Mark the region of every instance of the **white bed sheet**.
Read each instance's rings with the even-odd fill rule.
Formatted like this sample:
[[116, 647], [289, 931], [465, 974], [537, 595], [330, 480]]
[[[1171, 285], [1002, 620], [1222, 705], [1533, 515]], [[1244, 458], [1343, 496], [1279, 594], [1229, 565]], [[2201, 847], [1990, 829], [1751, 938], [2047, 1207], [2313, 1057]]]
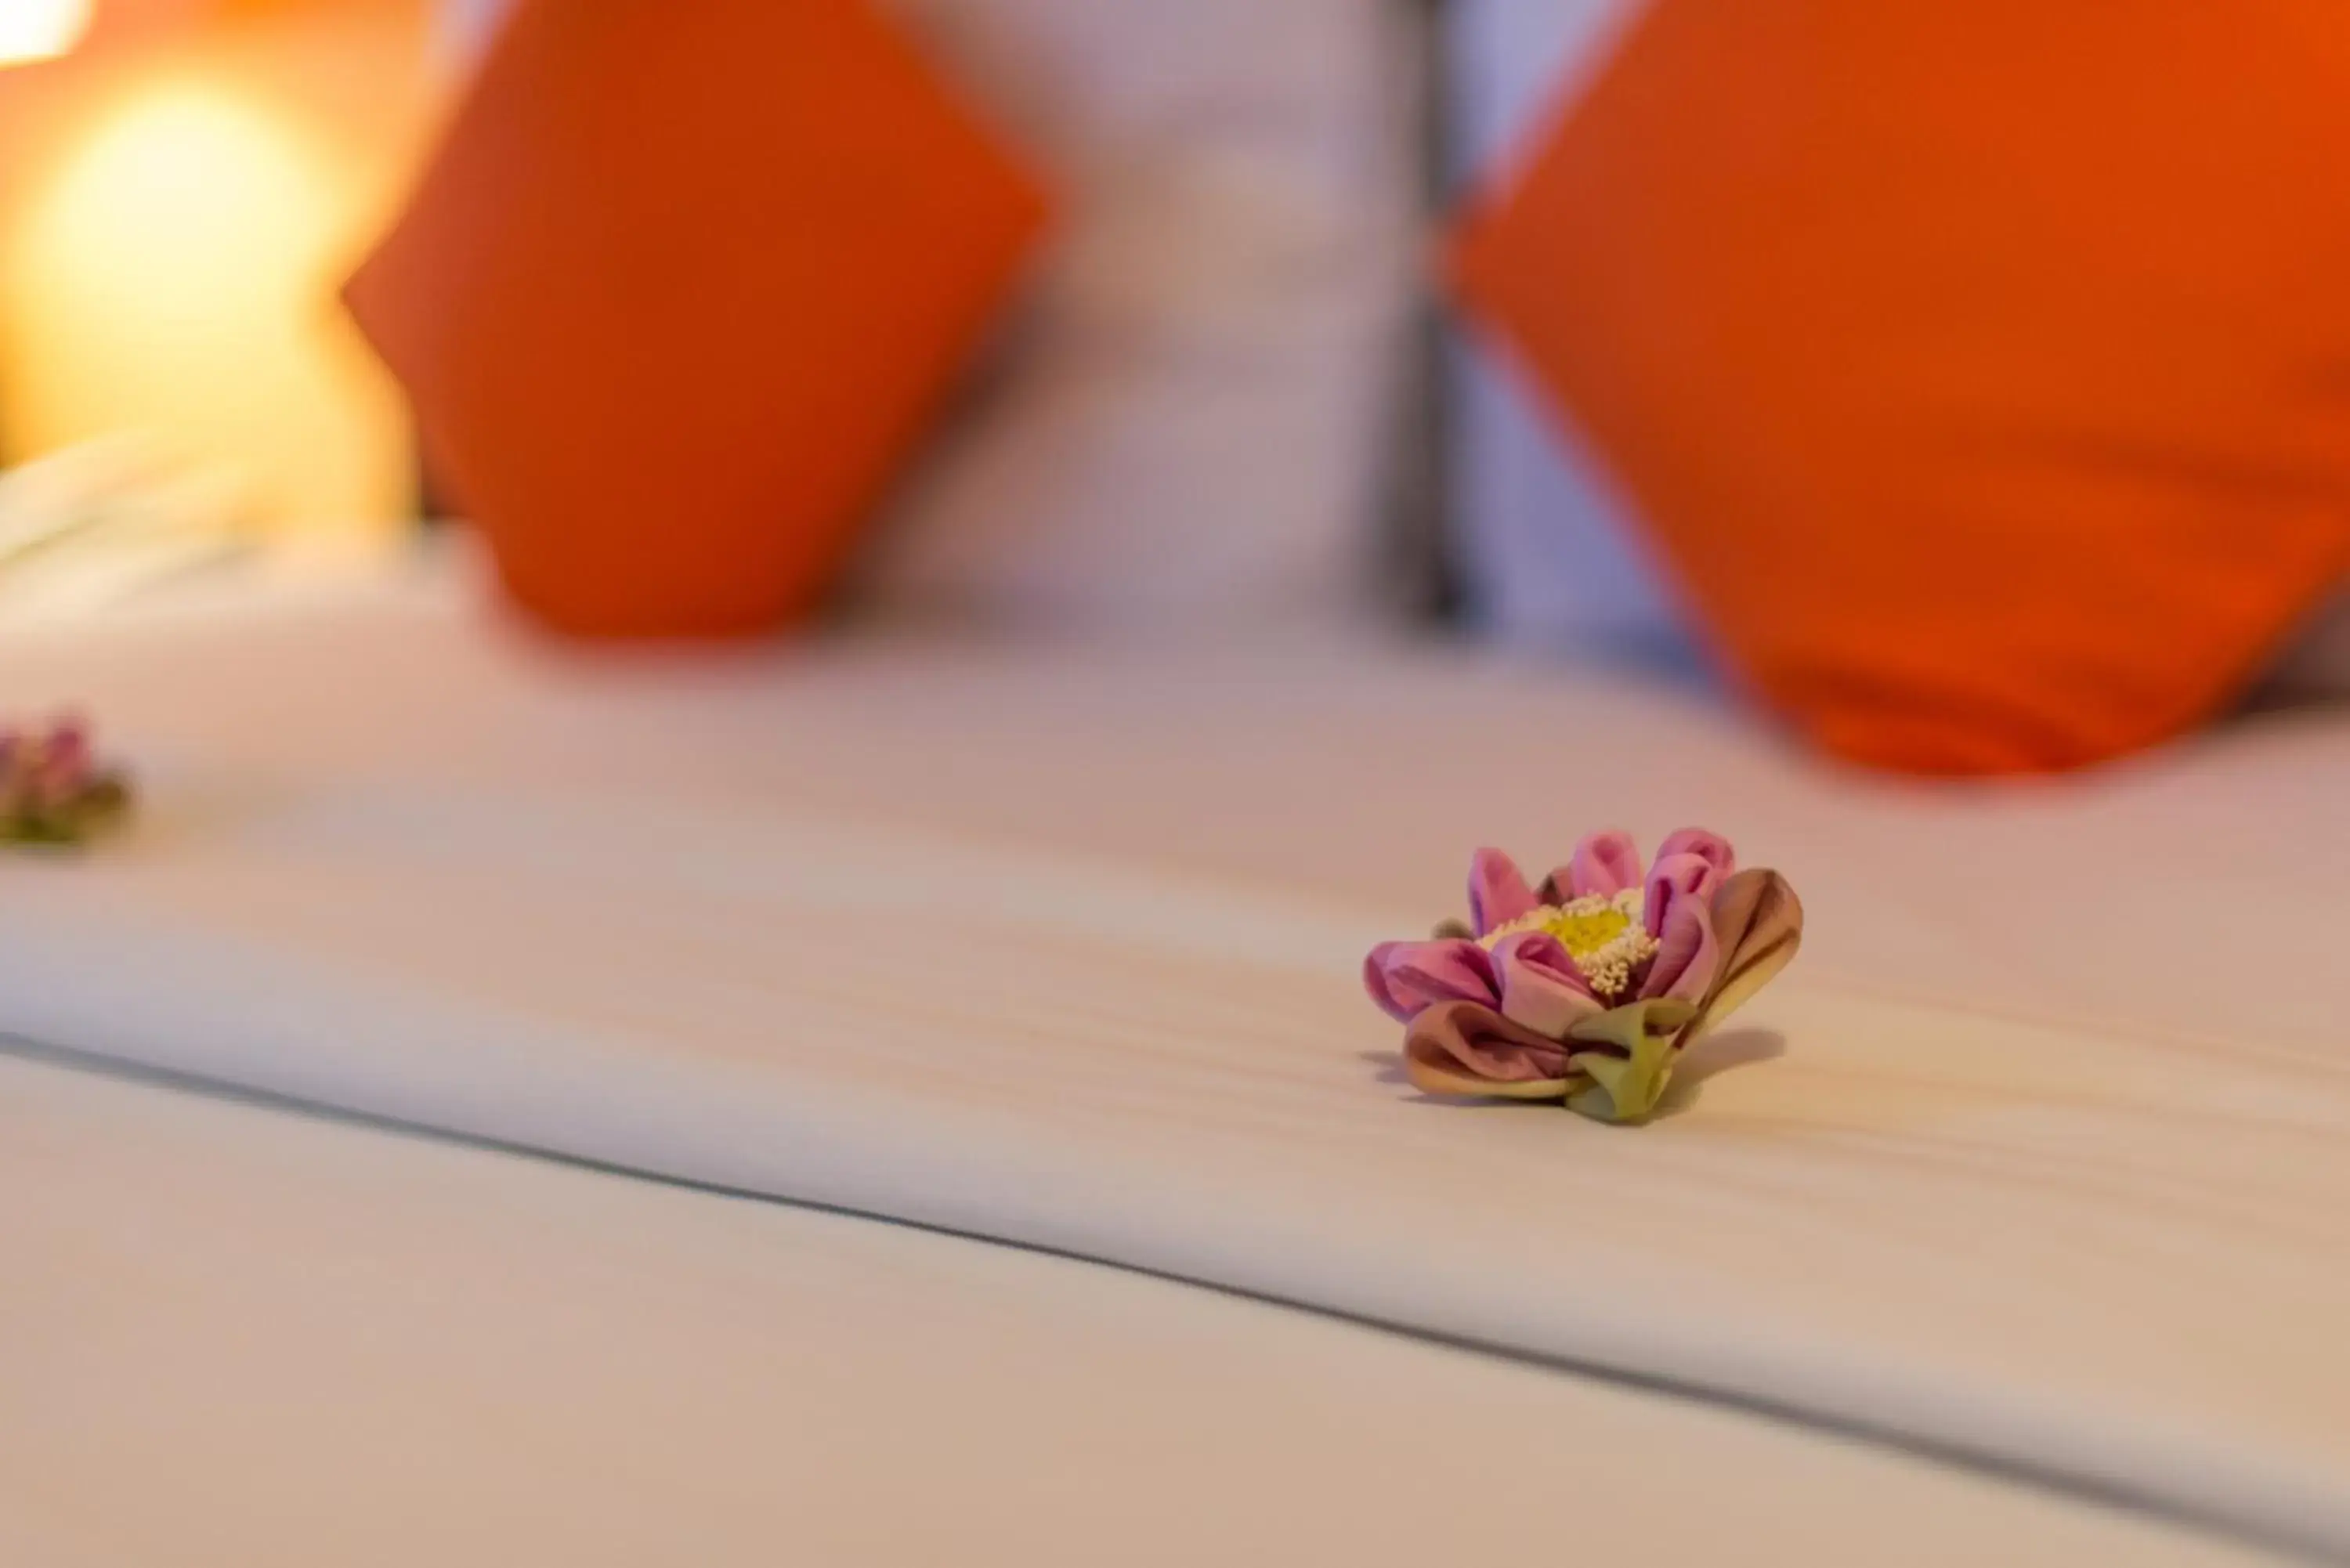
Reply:
[[743, 1202], [0, 1058], [0, 1189], [38, 1199], [0, 1205], [0, 1560], [16, 1568], [614, 1565], [1197, 1564], [1553, 1563], [1853, 1563], [2211, 1568], [2265, 1560], [2220, 1542], [1898, 1455], [1085, 1264], [762, 1203]]
[[[1504, 670], [1455, 655], [1297, 645], [1156, 661], [1007, 649], [837, 645], [730, 664], [605, 665], [524, 649], [436, 591], [12, 644], [0, 701], [83, 695], [154, 765], [155, 810], [138, 840], [86, 863], [0, 869], [0, 1029], [69, 1047], [626, 1165], [1101, 1256], [1946, 1447], [2324, 1553], [2350, 1554], [2350, 1068], [2341, 1038], [2350, 731], [2336, 718], [2279, 719], [2095, 782], [1984, 794], [1893, 789], [1810, 770], [1713, 711], [1617, 680]], [[1795, 877], [1814, 919], [1807, 957], [1717, 1049], [1685, 1113], [1630, 1135], [1538, 1110], [1437, 1106], [1394, 1083], [1391, 1034], [1354, 990], [1361, 948], [1448, 912], [1467, 847], [1491, 840], [1538, 859], [1586, 826], [1621, 822], [1654, 835], [1687, 820], [1715, 824]]]

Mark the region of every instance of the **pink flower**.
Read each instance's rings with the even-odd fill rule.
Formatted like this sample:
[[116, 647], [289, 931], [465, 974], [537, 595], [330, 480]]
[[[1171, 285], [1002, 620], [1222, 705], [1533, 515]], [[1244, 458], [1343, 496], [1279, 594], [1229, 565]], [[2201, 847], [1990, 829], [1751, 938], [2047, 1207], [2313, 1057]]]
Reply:
[[85, 722], [68, 716], [41, 728], [0, 727], [0, 842], [50, 845], [77, 844], [118, 819], [129, 803], [128, 788], [120, 775], [99, 765]]
[[1428, 1092], [1563, 1099], [1576, 1109], [1611, 1120], [1638, 1120], [1653, 1109], [1680, 1049], [1785, 966], [1800, 943], [1801, 907], [1783, 879], [1772, 871], [1738, 872], [1731, 844], [1712, 832], [1688, 828], [1669, 836], [1646, 868], [1629, 835], [1606, 831], [1585, 837], [1566, 862], [1534, 886], [1505, 853], [1485, 848], [1473, 857], [1468, 882], [1469, 924], [1447, 923], [1430, 940], [1382, 943], [1367, 957], [1363, 979], [1372, 1000], [1406, 1026], [1406, 1062], [1414, 1083]]

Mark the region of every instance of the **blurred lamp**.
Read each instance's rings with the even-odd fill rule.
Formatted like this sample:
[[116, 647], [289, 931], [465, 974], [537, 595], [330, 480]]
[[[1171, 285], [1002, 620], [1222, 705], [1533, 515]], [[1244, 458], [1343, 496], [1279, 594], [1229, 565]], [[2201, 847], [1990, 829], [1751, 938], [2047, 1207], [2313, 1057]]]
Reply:
[[0, 467], [129, 433], [189, 464], [232, 472], [243, 485], [252, 528], [272, 534], [378, 539], [396, 535], [414, 514], [412, 442], [398, 391], [333, 306], [336, 287], [398, 198], [448, 90], [427, 48], [440, 0], [0, 0], [0, 61], [67, 57], [0, 73]]
[[68, 52], [80, 41], [89, 24], [92, 0], [0, 0], [0, 67], [55, 58]]

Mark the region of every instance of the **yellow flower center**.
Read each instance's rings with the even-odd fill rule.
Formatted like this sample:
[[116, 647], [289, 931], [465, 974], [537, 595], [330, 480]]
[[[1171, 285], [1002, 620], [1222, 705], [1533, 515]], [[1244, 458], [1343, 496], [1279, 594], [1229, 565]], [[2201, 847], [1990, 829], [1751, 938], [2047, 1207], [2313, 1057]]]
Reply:
[[1593, 894], [1561, 905], [1546, 905], [1497, 927], [1478, 940], [1489, 951], [1504, 937], [1538, 929], [1555, 938], [1567, 951], [1598, 996], [1611, 1001], [1629, 987], [1634, 972], [1656, 953], [1658, 943], [1644, 929], [1644, 892], [1636, 887], [1608, 898]]

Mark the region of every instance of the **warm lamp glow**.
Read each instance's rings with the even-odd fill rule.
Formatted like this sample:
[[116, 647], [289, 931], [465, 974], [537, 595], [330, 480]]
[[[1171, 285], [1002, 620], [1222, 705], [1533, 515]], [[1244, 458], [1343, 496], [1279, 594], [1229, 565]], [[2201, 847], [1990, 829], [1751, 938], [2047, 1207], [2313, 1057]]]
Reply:
[[273, 507], [286, 486], [317, 496], [324, 481], [303, 478], [319, 465], [349, 467], [352, 438], [337, 419], [336, 370], [306, 328], [312, 316], [328, 319], [348, 184], [324, 145], [264, 99], [203, 74], [143, 82], [91, 125], [24, 206], [8, 269], [26, 304], [14, 326], [12, 432], [39, 451], [96, 430], [133, 429], [172, 438], [177, 446], [244, 466], [262, 504]]
[[[398, 389], [336, 306], [336, 289], [403, 193], [417, 148], [436, 119], [442, 90], [425, 49], [433, 0], [99, 0], [92, 35], [68, 67], [0, 81], [0, 463], [127, 433], [238, 480], [248, 521], [269, 534], [357, 537], [398, 528], [413, 509], [414, 454]], [[116, 47], [115, 38], [145, 36], [155, 47]]]
[[88, 26], [93, 0], [0, 0], [0, 67], [53, 58], [68, 53], [78, 43]]

